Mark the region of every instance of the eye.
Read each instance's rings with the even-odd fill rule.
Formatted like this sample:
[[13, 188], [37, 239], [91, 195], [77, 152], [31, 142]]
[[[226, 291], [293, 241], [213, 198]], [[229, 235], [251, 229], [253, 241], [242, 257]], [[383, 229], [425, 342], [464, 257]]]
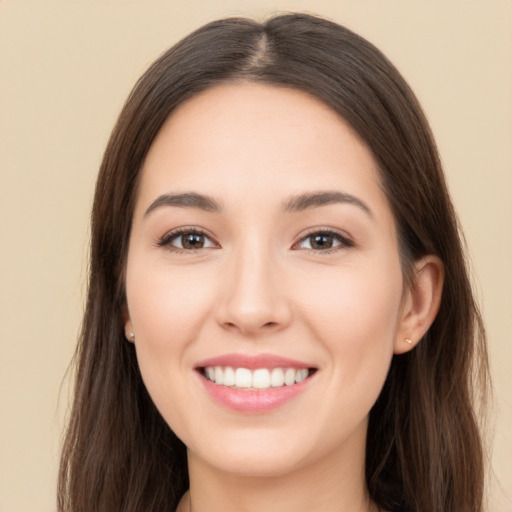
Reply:
[[340, 233], [328, 230], [320, 230], [311, 233], [301, 239], [298, 243], [294, 245], [294, 248], [303, 249], [318, 252], [330, 252], [339, 248], [347, 247], [351, 247], [355, 244], [345, 236]]
[[218, 246], [212, 239], [199, 229], [195, 228], [184, 228], [170, 232], [166, 235], [157, 243], [161, 247], [167, 247], [172, 250], [185, 251], [193, 251], [208, 248], [216, 248]]

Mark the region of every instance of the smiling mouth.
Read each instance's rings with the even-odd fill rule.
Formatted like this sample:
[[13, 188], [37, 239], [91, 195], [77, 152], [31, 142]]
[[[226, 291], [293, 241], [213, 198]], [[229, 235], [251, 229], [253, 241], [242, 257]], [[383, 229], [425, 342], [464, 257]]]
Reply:
[[315, 373], [316, 368], [273, 368], [269, 369], [265, 368], [261, 368], [252, 370], [247, 368], [240, 367], [236, 368], [228, 366], [206, 366], [198, 369], [201, 375], [209, 381], [219, 386], [223, 386], [241, 390], [254, 391], [291, 386], [302, 382]]

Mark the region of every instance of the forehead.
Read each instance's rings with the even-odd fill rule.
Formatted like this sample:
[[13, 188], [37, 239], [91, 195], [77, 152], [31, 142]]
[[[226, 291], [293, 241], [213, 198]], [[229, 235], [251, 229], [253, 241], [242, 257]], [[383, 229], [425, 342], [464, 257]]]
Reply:
[[181, 103], [167, 119], [148, 152], [142, 171], [140, 197], [147, 201], [152, 200], [149, 196], [164, 192], [180, 192], [193, 190], [227, 199], [269, 197], [270, 192], [287, 195], [304, 191], [336, 188], [355, 195], [364, 195], [369, 200], [385, 200], [379, 184], [379, 173], [371, 153], [346, 122], [333, 110], [311, 95], [291, 88], [252, 83], [234, 83], [215, 86]]

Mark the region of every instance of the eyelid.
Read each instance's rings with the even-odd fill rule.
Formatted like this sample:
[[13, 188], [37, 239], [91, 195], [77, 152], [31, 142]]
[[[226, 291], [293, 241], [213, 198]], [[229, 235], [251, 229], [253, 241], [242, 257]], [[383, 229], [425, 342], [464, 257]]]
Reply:
[[[341, 250], [353, 247], [355, 244], [351, 237], [343, 231], [329, 227], [315, 227], [313, 228], [309, 228], [306, 232], [301, 234], [297, 242], [292, 245], [292, 249], [297, 250], [302, 250], [316, 254], [329, 254]], [[340, 244], [328, 249], [321, 250], [309, 248], [302, 248], [298, 247], [303, 241], [316, 234], [322, 234], [331, 236], [340, 242]]]
[[[183, 226], [171, 230], [167, 232], [160, 238], [158, 240], [156, 244], [158, 247], [162, 247], [174, 252], [181, 253], [192, 253], [203, 249], [220, 248], [220, 246], [213, 236], [207, 231], [196, 226]], [[184, 234], [195, 234], [202, 235], [207, 238], [215, 247], [210, 247], [195, 249], [184, 249], [170, 245], [173, 240]]]
[[[316, 254], [327, 254], [352, 247], [355, 245], [353, 241], [349, 235], [343, 231], [330, 227], [313, 227], [302, 233], [296, 242], [294, 242], [291, 248], [293, 250], [301, 250]], [[215, 237], [206, 230], [197, 226], [183, 226], [171, 230], [165, 233], [162, 237], [157, 240], [156, 245], [178, 253], [193, 253], [202, 249], [221, 248], [220, 244], [215, 239]], [[208, 239], [213, 245], [213, 246], [196, 249], [186, 249], [173, 246], [171, 242], [180, 236], [186, 234], [197, 234], [202, 235]], [[317, 234], [332, 236], [340, 243], [332, 248], [324, 249], [302, 248], [298, 246], [308, 238]]]

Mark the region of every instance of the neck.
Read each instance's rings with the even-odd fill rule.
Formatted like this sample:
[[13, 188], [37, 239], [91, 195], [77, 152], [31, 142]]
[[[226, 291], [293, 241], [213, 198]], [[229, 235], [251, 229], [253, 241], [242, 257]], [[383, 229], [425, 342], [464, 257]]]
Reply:
[[190, 453], [188, 457], [190, 482], [190, 491], [183, 497], [177, 512], [309, 512], [319, 510], [323, 512], [377, 512], [377, 508], [370, 500], [365, 483], [364, 468], [364, 449], [356, 453], [333, 454], [326, 458], [282, 475], [260, 476], [236, 475], [219, 470]]

